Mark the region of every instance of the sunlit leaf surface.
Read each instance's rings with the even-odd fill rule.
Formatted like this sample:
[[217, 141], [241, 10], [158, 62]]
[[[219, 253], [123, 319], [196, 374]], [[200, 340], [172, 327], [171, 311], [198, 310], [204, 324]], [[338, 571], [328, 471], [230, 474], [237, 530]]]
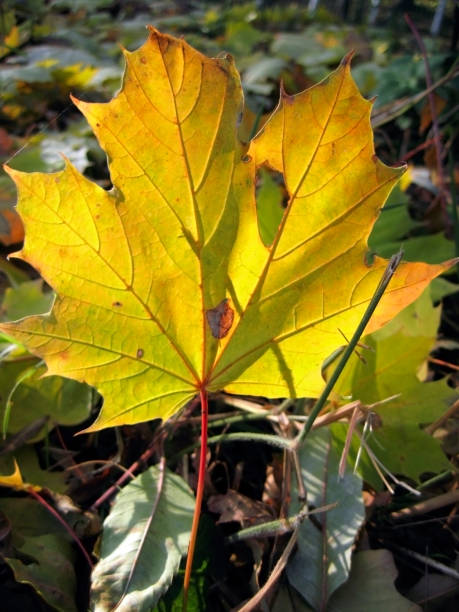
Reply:
[[[80, 174], [69, 162], [61, 173], [47, 174], [9, 171], [19, 189], [19, 211], [26, 227], [26, 242], [20, 256], [36, 268], [58, 294], [51, 314], [1, 326], [46, 360], [49, 372], [90, 383], [104, 395], [104, 407], [92, 429], [171, 416], [201, 389], [278, 397], [317, 396], [321, 389], [320, 363], [355, 330], [387, 263], [377, 257], [371, 266], [366, 260], [366, 239], [390, 190], [403, 172], [403, 167], [387, 167], [375, 158], [370, 120], [371, 103], [361, 97], [350, 75], [349, 57], [322, 83], [293, 97], [283, 92], [277, 109], [250, 144], [237, 135], [243, 107], [241, 84], [230, 56], [210, 60], [180, 40], [151, 30], [147, 43], [137, 51], [125, 54], [127, 67], [121, 91], [107, 104], [74, 101], [88, 120], [108, 156], [113, 189], [107, 192]], [[260, 235], [255, 198], [256, 169], [263, 165], [283, 174], [289, 200], [271, 245], [266, 247]], [[428, 282], [446, 267], [419, 263], [401, 265], [369, 327], [377, 329], [419, 294]]]

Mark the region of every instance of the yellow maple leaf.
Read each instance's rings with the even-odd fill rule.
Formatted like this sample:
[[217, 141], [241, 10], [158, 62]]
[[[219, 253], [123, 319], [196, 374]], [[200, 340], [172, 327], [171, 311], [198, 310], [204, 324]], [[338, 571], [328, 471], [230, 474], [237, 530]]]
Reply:
[[[90, 430], [172, 415], [201, 390], [283, 397], [318, 396], [323, 385], [319, 365], [342, 341], [341, 332], [351, 336], [373, 294], [387, 262], [381, 259], [366, 264], [367, 238], [388, 194], [404, 169], [388, 167], [375, 158], [370, 120], [371, 103], [362, 98], [350, 76], [349, 57], [327, 80], [293, 97], [283, 92], [277, 109], [250, 144], [242, 141], [237, 128], [244, 110], [240, 80], [231, 57], [208, 59], [181, 40], [151, 30], [147, 43], [134, 53], [125, 52], [127, 66], [121, 91], [108, 103], [75, 102], [86, 117], [108, 156], [113, 189], [107, 192], [81, 175], [68, 161], [64, 170], [53, 174], [28, 174], [7, 169], [20, 190], [18, 208], [26, 228], [25, 246], [19, 255], [35, 267], [58, 294], [52, 313], [1, 326], [46, 361], [49, 372], [93, 384], [105, 396], [102, 411]], [[380, 327], [419, 295], [428, 282], [448, 266], [406, 262], [399, 267], [366, 332]], [[290, 198], [272, 245], [267, 247], [260, 238], [255, 199], [256, 171], [262, 164], [282, 172]]]

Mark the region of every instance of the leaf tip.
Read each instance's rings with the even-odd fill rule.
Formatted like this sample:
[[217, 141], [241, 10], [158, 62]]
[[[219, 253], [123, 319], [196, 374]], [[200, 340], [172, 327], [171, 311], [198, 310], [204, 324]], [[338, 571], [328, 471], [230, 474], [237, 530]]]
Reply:
[[149, 33], [149, 37], [151, 38], [157, 36], [162, 34], [153, 26], [154, 25], [149, 24], [146, 27]]
[[25, 262], [26, 258], [24, 253], [24, 249], [19, 250], [21, 251], [16, 251], [8, 254], [7, 256], [7, 260], [10, 260], [10, 258], [15, 259], [24, 260]]
[[285, 90], [284, 82], [285, 81], [281, 80], [280, 85], [280, 100], [281, 102], [292, 103], [294, 99], [294, 96], [290, 94]]
[[2, 166], [4, 170], [16, 184], [17, 182], [16, 178], [21, 174], [21, 172], [13, 168], [6, 163], [5, 162]]
[[96, 419], [92, 424], [85, 428], [81, 430], [74, 433], [73, 435], [74, 437], [82, 435], [90, 434], [99, 431], [105, 427], [107, 427], [107, 425], [101, 425], [103, 424], [98, 425], [99, 418], [96, 418]]
[[167, 34], [162, 33], [158, 29], [153, 26], [149, 24], [147, 28], [149, 32], [147, 43], [152, 43], [156, 44], [161, 53], [165, 52], [171, 42], [177, 42], [179, 39]]
[[81, 109], [81, 107], [85, 104], [84, 101], [81, 100], [77, 98], [76, 98], [71, 92], [69, 96], [71, 101], [80, 111]]
[[405, 172], [406, 171], [408, 166], [406, 162], [402, 161], [398, 161], [391, 164], [389, 165], [391, 168]]
[[355, 54], [355, 50], [352, 50], [346, 54], [341, 61], [341, 66], [346, 67], [350, 66], [352, 60]]

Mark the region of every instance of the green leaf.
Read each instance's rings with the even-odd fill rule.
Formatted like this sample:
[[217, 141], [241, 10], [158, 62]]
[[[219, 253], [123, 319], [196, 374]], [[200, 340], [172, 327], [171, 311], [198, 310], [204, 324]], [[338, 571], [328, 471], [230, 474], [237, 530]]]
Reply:
[[1, 308], [1, 316], [2, 320], [16, 320], [32, 314], [39, 314], [48, 312], [52, 305], [55, 295], [51, 292], [43, 293], [43, 280], [33, 280], [24, 282], [16, 287], [11, 287], [6, 289], [5, 294]]
[[421, 258], [429, 263], [435, 264], [454, 256], [455, 252], [454, 242], [446, 238], [442, 232], [434, 234], [415, 236], [412, 237], [404, 243], [405, 260], [410, 261], [417, 261]]
[[267, 57], [263, 54], [258, 60], [253, 63], [244, 71], [243, 82], [244, 88], [252, 92], [268, 95], [273, 90], [282, 70], [287, 67], [287, 63], [282, 59], [274, 57]]
[[[419, 225], [410, 216], [408, 212], [408, 208], [409, 199], [397, 184], [392, 191], [376, 222], [370, 235], [368, 243], [371, 250], [381, 255], [384, 252], [390, 255], [397, 251], [403, 239], [412, 230]], [[395, 250], [392, 246], [398, 244]]]
[[[302, 476], [307, 492], [308, 505], [315, 508], [337, 502], [337, 507], [316, 517], [321, 525], [321, 530], [310, 520], [306, 520], [299, 529], [297, 551], [287, 564], [287, 575], [290, 582], [315, 610], [324, 610], [329, 597], [348, 577], [351, 565], [352, 548], [357, 534], [364, 520], [364, 509], [361, 491], [362, 483], [360, 477], [347, 472], [341, 480], [338, 476], [340, 450], [334, 442], [331, 431], [327, 429], [319, 429], [310, 434], [299, 455]], [[293, 491], [292, 498], [297, 493]]]
[[349, 580], [333, 594], [327, 608], [327, 612], [421, 612], [421, 608], [401, 595], [395, 588], [394, 583], [398, 573], [394, 563], [392, 555], [387, 549], [361, 551], [355, 554], [352, 561], [352, 567]]
[[449, 295], [453, 295], [459, 291], [459, 286], [457, 283], [453, 283], [449, 281], [443, 277], [438, 277], [433, 280], [429, 288], [430, 292], [431, 299], [434, 304], [440, 301], [445, 297]]
[[141, 612], [151, 610], [171, 584], [174, 575], [178, 570], [181, 558], [187, 551], [195, 500], [192, 492], [182, 478], [166, 470], [162, 490], [158, 492], [161, 475], [157, 467], [153, 466], [130, 482], [117, 496], [110, 513], [104, 523], [100, 559], [93, 572], [92, 579], [92, 599], [95, 612], [107, 612], [117, 605], [117, 612]]
[[76, 579], [74, 568], [74, 552], [67, 533], [57, 520], [42, 506], [34, 500], [25, 498], [0, 498], [0, 511], [4, 513], [11, 525], [11, 544], [3, 553], [3, 557], [12, 570], [17, 581], [31, 585], [47, 603], [59, 612], [76, 612], [77, 608], [75, 603]]
[[[41, 469], [38, 459], [36, 450], [32, 445], [27, 445], [14, 452], [14, 457], [24, 482], [40, 487], [44, 487], [54, 492], [63, 493], [66, 489], [66, 474], [62, 471], [52, 471]], [[15, 468], [12, 454], [9, 454], [4, 456], [0, 456], [0, 477], [6, 475], [10, 475], [14, 472]]]
[[[93, 401], [93, 392], [91, 388], [81, 383], [56, 376], [47, 376], [43, 378], [47, 368], [33, 356], [25, 354], [16, 358], [4, 360], [1, 365], [0, 372], [0, 420], [4, 417], [5, 409], [9, 411], [7, 432], [15, 433], [43, 416], [49, 416], [51, 429], [55, 424], [70, 425], [80, 423], [88, 418]], [[44, 427], [41, 432], [35, 437], [34, 441], [43, 437], [47, 431]]]
[[262, 169], [260, 173], [261, 184], [257, 193], [257, 206], [260, 234], [264, 244], [268, 246], [272, 244], [283, 215], [282, 201], [283, 197], [282, 189], [267, 170]]
[[[391, 472], [404, 475], [418, 481], [422, 472], [430, 471], [437, 472], [448, 469], [450, 465], [440, 447], [440, 443], [424, 432], [420, 426], [434, 421], [447, 409], [448, 401], [455, 396], [454, 390], [443, 380], [432, 382], [421, 382], [416, 373], [427, 357], [434, 343], [440, 315], [440, 308], [433, 308], [428, 289], [419, 299], [408, 307], [383, 329], [377, 331], [363, 341], [371, 350], [364, 350], [365, 364], [355, 354], [350, 360], [336, 389], [343, 397], [357, 399], [366, 404], [372, 404], [398, 394], [396, 398], [375, 408], [382, 420], [382, 427], [374, 430], [367, 442], [378, 458]], [[363, 479], [379, 489], [382, 484], [368, 457], [363, 453], [360, 468]], [[350, 451], [350, 461], [354, 463], [360, 442], [355, 436]], [[335, 432], [342, 443], [346, 434], [345, 428], [336, 427]]]
[[287, 584], [281, 584], [274, 601], [270, 612], [315, 612], [304, 600], [295, 589], [294, 589]]
[[403, 245], [404, 257], [407, 261], [417, 261], [421, 259], [433, 264], [443, 261], [454, 256], [454, 243], [446, 238], [443, 233], [429, 234], [419, 234], [423, 229], [422, 224], [412, 219], [408, 212], [409, 197], [401, 190], [400, 185], [396, 185], [391, 193], [376, 222], [368, 241], [369, 246], [372, 251], [383, 257], [389, 257]]

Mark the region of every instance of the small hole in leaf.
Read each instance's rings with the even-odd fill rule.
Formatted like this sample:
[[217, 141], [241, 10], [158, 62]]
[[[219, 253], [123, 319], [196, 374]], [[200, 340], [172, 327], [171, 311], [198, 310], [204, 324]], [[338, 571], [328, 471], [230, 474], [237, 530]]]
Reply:
[[276, 233], [283, 216], [286, 204], [288, 200], [288, 196], [283, 177], [281, 173], [261, 168], [257, 176], [256, 185], [256, 193], [257, 211], [259, 232], [265, 246], [270, 246], [273, 242]]
[[244, 155], [242, 158], [242, 162], [247, 163], [249, 163], [252, 159], [253, 158], [249, 155]]

